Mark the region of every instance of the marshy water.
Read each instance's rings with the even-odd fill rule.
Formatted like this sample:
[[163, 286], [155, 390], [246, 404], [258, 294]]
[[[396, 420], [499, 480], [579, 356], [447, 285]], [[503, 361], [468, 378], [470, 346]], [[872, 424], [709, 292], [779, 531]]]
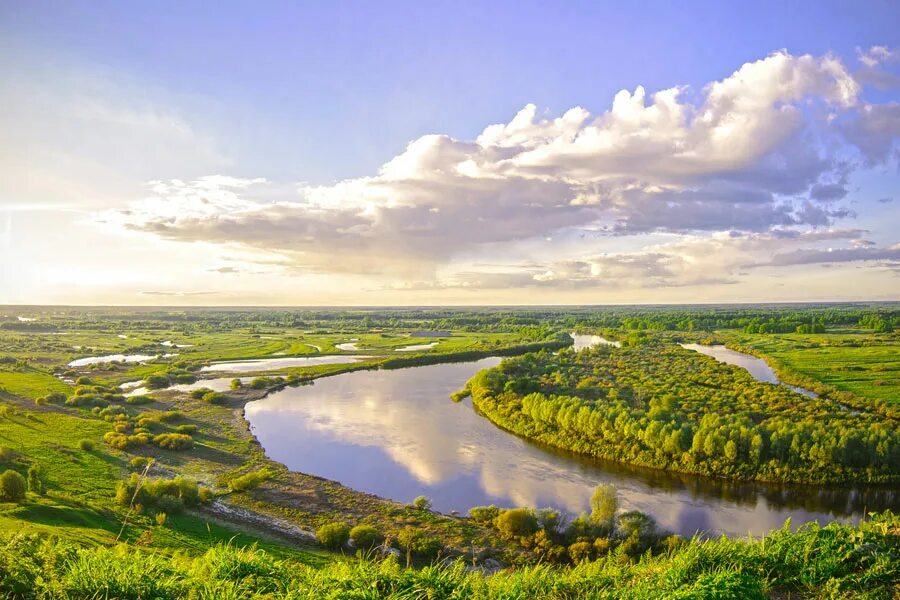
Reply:
[[201, 368], [203, 372], [232, 372], [245, 373], [274, 370], [292, 367], [300, 367], [327, 364], [346, 364], [370, 358], [366, 356], [336, 355], [329, 356], [301, 357], [294, 357], [259, 359], [239, 361], [218, 362]]
[[[336, 480], [350, 487], [407, 503], [420, 494], [433, 498], [435, 510], [466, 512], [470, 507], [492, 503], [502, 506], [556, 507], [573, 514], [587, 509], [592, 489], [601, 482], [616, 485], [622, 509], [645, 511], [670, 530], [687, 536], [699, 531], [712, 534], [759, 535], [782, 525], [790, 517], [794, 526], [810, 521], [857, 520], [864, 512], [897, 506], [898, 491], [881, 488], [836, 488], [775, 485], [717, 480], [621, 465], [573, 455], [534, 444], [502, 430], [477, 414], [468, 400], [456, 404], [448, 398], [479, 370], [500, 363], [497, 357], [478, 361], [391, 370], [359, 371], [317, 380], [313, 385], [285, 389], [246, 405], [246, 418], [268, 456], [297, 471]], [[576, 347], [597, 342], [576, 337]]]

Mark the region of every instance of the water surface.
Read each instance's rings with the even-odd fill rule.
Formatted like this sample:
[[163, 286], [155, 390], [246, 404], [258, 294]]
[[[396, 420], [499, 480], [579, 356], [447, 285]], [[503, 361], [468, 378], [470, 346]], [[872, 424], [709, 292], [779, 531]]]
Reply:
[[573, 340], [573, 346], [576, 351], [599, 345], [606, 345], [616, 347], [621, 347], [621, 342], [617, 341], [609, 340], [601, 336], [570, 333], [570, 336]]
[[101, 356], [95, 356], [82, 358], [71, 361], [67, 366], [74, 367], [84, 366], [96, 363], [119, 362], [124, 362], [128, 363], [149, 361], [159, 358], [168, 358], [177, 356], [177, 354], [170, 353], [159, 355], [146, 355], [136, 354], [130, 355], [116, 354]]
[[433, 342], [429, 343], [410, 345], [402, 347], [396, 348], [395, 351], [400, 352], [411, 352], [416, 351], [429, 350], [435, 346], [440, 342]]
[[214, 363], [210, 365], [202, 367], [201, 371], [251, 372], [273, 370], [282, 368], [310, 366], [325, 364], [347, 364], [370, 358], [366, 356], [332, 355], [334, 356], [300, 357], [290, 357]]
[[751, 483], [736, 483], [624, 466], [556, 451], [528, 442], [496, 427], [474, 411], [469, 401], [454, 403], [448, 397], [480, 369], [498, 364], [499, 359], [490, 358], [475, 362], [437, 365], [395, 370], [359, 371], [317, 380], [313, 385], [286, 389], [246, 405], [246, 417], [268, 456], [297, 471], [336, 480], [350, 487], [407, 503], [420, 494], [433, 499], [436, 510], [465, 512], [473, 506], [493, 503], [502, 506], [554, 506], [574, 514], [587, 509], [591, 490], [600, 483], [611, 483], [619, 490], [621, 508], [648, 512], [668, 529], [687, 535], [699, 530], [732, 535], [761, 534], [778, 527], [790, 516], [795, 526], [811, 520], [856, 519], [864, 512], [897, 505], [897, 491], [774, 486]]

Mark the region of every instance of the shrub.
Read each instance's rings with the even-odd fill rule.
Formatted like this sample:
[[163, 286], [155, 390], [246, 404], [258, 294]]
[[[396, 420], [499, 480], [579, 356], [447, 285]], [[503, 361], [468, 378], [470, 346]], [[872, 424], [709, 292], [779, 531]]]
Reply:
[[349, 533], [349, 537], [353, 540], [355, 547], [361, 549], [369, 549], [373, 548], [382, 542], [383, 538], [373, 526], [365, 524], [361, 524], [352, 528]]
[[80, 377], [75, 380], [76, 385], [92, 385], [92, 381], [89, 377], [83, 376]]
[[469, 517], [478, 523], [485, 524], [493, 522], [500, 514], [500, 509], [493, 505], [488, 506], [482, 506], [472, 507], [469, 511]]
[[591, 543], [586, 541], [579, 541], [571, 544], [568, 548], [568, 553], [572, 562], [576, 564], [590, 559], [593, 547]]
[[211, 389], [204, 387], [192, 390], [189, 394], [190, 397], [194, 399], [202, 399], [204, 395], [213, 391]]
[[34, 399], [34, 403], [39, 406], [43, 406], [43, 405], [47, 404], [47, 398], [44, 396], [40, 397], [38, 397]]
[[241, 379], [238, 378], [231, 380], [230, 387], [232, 390], [236, 390], [241, 389], [243, 385]]
[[25, 479], [19, 472], [12, 470], [6, 470], [0, 477], [0, 500], [11, 502], [21, 502], [25, 497], [27, 488], [27, 484]]
[[138, 395], [125, 398], [125, 403], [133, 405], [138, 405], [145, 404], [153, 402], [153, 399], [151, 397], [144, 395]]
[[165, 433], [157, 435], [153, 439], [153, 443], [161, 448], [176, 451], [182, 451], [187, 450], [193, 447], [193, 440], [191, 436], [179, 433]]
[[209, 392], [203, 395], [203, 400], [211, 404], [221, 405], [227, 403], [227, 396], [220, 392]]
[[15, 452], [11, 448], [4, 446], [0, 446], [0, 461], [8, 461], [12, 460], [15, 456]]
[[411, 563], [411, 556], [414, 555], [424, 558], [431, 558], [435, 557], [442, 547], [440, 540], [428, 535], [421, 531], [413, 527], [407, 526], [398, 533], [397, 538], [398, 544], [406, 551], [407, 557], [407, 564]]
[[143, 470], [151, 460], [147, 457], [141, 456], [136, 456], [131, 459], [130, 462], [131, 467], [137, 470]]
[[78, 445], [79, 448], [84, 451], [89, 452], [94, 450], [95, 445], [93, 441], [87, 438], [79, 440]]
[[157, 526], [161, 527], [165, 524], [167, 517], [167, 513], [163, 512], [158, 512], [155, 516], [155, 520], [157, 524]]
[[144, 380], [144, 386], [150, 389], [162, 389], [168, 387], [171, 383], [169, 377], [163, 374], [148, 375]]
[[172, 479], [149, 479], [145, 481], [135, 495], [136, 490], [141, 478], [138, 474], [133, 473], [128, 480], [119, 482], [116, 493], [116, 502], [121, 505], [128, 506], [134, 497], [135, 503], [147, 507], [156, 507], [172, 513], [177, 512], [185, 506], [193, 506], [202, 501], [199, 487], [196, 481], [179, 477]]
[[184, 424], [176, 427], [175, 432], [182, 434], [191, 435], [197, 432], [198, 428], [195, 424]]
[[534, 514], [530, 509], [524, 508], [513, 508], [501, 512], [499, 516], [495, 519], [495, 524], [501, 536], [507, 538], [531, 536], [538, 530], [537, 520]]
[[420, 510], [429, 510], [432, 505], [432, 500], [424, 495], [421, 495], [416, 497], [413, 501], [413, 505]]
[[44, 397], [47, 403], [60, 404], [65, 402], [67, 398], [65, 394], [60, 392], [51, 392]]
[[197, 377], [192, 374], [188, 373], [180, 373], [174, 376], [174, 382], [180, 384], [191, 384], [197, 381]]
[[183, 418], [183, 414], [179, 411], [167, 411], [159, 415], [159, 420], [165, 422], [171, 422], [179, 420]]
[[350, 529], [346, 523], [342, 522], [333, 522], [322, 526], [316, 532], [316, 537], [323, 546], [332, 550], [338, 550], [348, 541], [350, 533]]
[[256, 487], [269, 478], [271, 474], [269, 470], [264, 468], [232, 479], [229, 483], [229, 488], [234, 491], [245, 491]]

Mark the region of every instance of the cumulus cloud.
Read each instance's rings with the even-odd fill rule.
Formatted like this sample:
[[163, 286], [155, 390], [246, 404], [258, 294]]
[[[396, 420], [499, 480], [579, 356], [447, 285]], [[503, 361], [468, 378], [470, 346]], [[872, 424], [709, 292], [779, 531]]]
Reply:
[[[261, 180], [213, 176], [191, 181], [153, 181], [150, 197], [126, 210], [103, 214], [103, 220], [168, 239], [208, 242], [275, 253], [297, 271], [387, 275], [407, 282], [433, 280], [434, 272], [458, 259], [580, 228], [612, 237], [664, 232], [683, 236], [682, 243], [640, 252], [524, 264], [504, 273], [459, 272], [449, 285], [478, 287], [557, 284], [584, 285], [632, 279], [662, 285], [733, 281], [735, 269], [747, 266], [733, 255], [716, 270], [702, 267], [721, 243], [733, 247], [792, 240], [781, 232], [804, 227], [827, 227], [854, 214], [840, 204], [849, 194], [848, 178], [860, 158], [872, 166], [892, 159], [900, 128], [898, 105], [865, 103], [861, 82], [835, 56], [794, 56], [783, 50], [747, 65], [693, 94], [681, 86], [649, 94], [643, 87], [617, 93], [609, 109], [596, 116], [578, 106], [554, 118], [541, 117], [536, 105], [527, 105], [507, 123], [487, 126], [472, 142], [429, 134], [414, 141], [371, 176], [317, 186], [288, 186]], [[859, 58], [866, 67], [877, 67], [887, 60], [881, 50], [870, 50]]]

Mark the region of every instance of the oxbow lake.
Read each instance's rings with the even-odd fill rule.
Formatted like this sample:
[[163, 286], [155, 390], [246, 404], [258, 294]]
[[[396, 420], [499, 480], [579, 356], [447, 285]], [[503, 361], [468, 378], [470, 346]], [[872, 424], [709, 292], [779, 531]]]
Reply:
[[474, 362], [436, 365], [394, 370], [360, 371], [316, 380], [313, 385], [285, 389], [246, 405], [245, 415], [268, 456], [296, 471], [336, 480], [349, 487], [407, 503], [420, 494], [432, 498], [436, 511], [466, 513], [470, 507], [479, 505], [555, 507], [574, 515], [588, 508], [590, 493], [597, 484], [610, 483], [618, 489], [621, 509], [646, 511], [667, 529], [687, 536], [699, 532], [736, 536], [759, 535], [782, 526], [789, 517], [795, 527], [807, 521], [857, 520], [865, 511], [897, 506], [897, 491], [880, 488], [855, 489], [737, 483], [625, 466], [582, 457], [539, 446], [499, 429], [475, 412], [469, 400], [454, 404], [448, 397], [479, 370], [500, 363], [497, 357]]

